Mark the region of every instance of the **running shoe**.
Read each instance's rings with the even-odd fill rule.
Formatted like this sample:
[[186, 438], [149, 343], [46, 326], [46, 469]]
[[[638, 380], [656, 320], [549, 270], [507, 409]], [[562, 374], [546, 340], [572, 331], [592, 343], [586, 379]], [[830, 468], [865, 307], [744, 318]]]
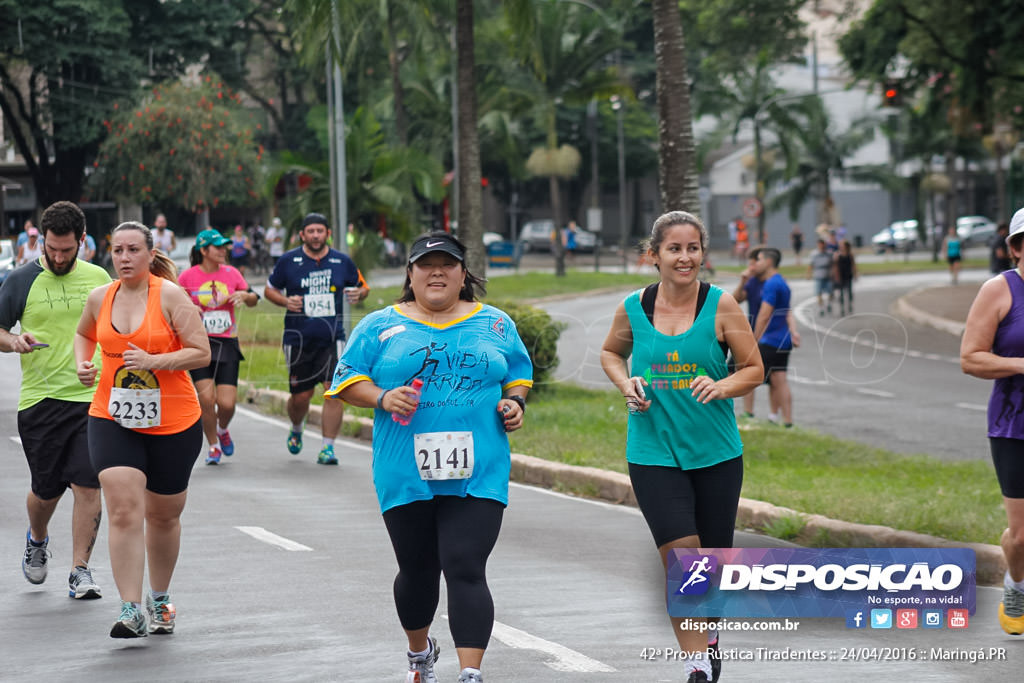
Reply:
[[43, 583], [46, 579], [48, 570], [47, 561], [52, 555], [48, 549], [48, 536], [39, 546], [35, 545], [31, 542], [31, 534], [28, 530], [26, 537], [26, 545], [22, 562], [22, 568], [24, 576], [30, 583], [38, 585]]
[[205, 461], [207, 465], [219, 465], [221, 459], [222, 451], [218, 446], [214, 446], [209, 449], [208, 455]]
[[110, 632], [110, 637], [115, 638], [133, 638], [146, 637], [148, 634], [146, 614], [137, 606], [130, 602], [122, 601], [121, 606], [121, 613], [119, 618], [113, 626]]
[[690, 673], [687, 679], [687, 683], [709, 683], [709, 680], [707, 676], [702, 670], [697, 670]]
[[719, 638], [716, 636], [713, 642], [709, 643], [707, 649], [708, 656], [712, 670], [711, 683], [717, 683], [721, 674], [722, 658], [719, 648]]
[[1005, 632], [1011, 635], [1021, 635], [1024, 631], [1024, 593], [1011, 586], [1004, 585], [1004, 596], [999, 606], [998, 615], [1000, 625]]
[[102, 597], [100, 588], [93, 579], [91, 570], [86, 566], [76, 566], [69, 575], [69, 596], [76, 599], [93, 599]]
[[297, 432], [291, 431], [287, 441], [287, 448], [290, 453], [297, 454], [301, 451], [303, 446], [302, 437], [302, 432]]
[[152, 594], [146, 594], [146, 608], [149, 618], [148, 632], [152, 634], [168, 634], [173, 633], [175, 625], [176, 611], [174, 606], [167, 598], [161, 599], [154, 599]]
[[318, 456], [317, 463], [324, 465], [337, 465], [338, 461], [334, 453], [334, 449], [333, 445], [324, 445]]
[[224, 456], [232, 456], [234, 452], [234, 445], [232, 440], [228, 431], [225, 431], [219, 435], [219, 441], [221, 450]]
[[483, 683], [483, 679], [482, 674], [478, 669], [466, 668], [461, 671], [458, 679], [458, 683]]
[[439, 655], [439, 647], [434, 637], [428, 638], [429, 648], [427, 655], [418, 655], [408, 654], [409, 668], [406, 679], [406, 683], [437, 683], [437, 679], [434, 671], [434, 667]]

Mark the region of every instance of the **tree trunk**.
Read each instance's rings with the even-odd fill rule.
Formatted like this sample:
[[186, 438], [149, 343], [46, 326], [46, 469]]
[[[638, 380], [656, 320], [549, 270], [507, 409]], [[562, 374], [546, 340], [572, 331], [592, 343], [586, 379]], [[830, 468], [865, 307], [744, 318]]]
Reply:
[[403, 147], [408, 145], [408, 126], [404, 103], [404, 94], [400, 76], [400, 70], [401, 62], [399, 58], [394, 34], [393, 9], [393, 3], [389, 0], [386, 4], [388, 55], [395, 115], [395, 125], [396, 135]]
[[474, 38], [473, 34], [474, 16], [473, 0], [457, 0], [456, 46], [457, 52], [458, 126], [458, 190], [459, 194], [458, 221], [460, 239], [466, 244], [469, 250], [467, 268], [477, 276], [485, 277], [487, 260], [483, 244], [481, 173], [475, 82]]
[[551, 246], [555, 261], [555, 276], [565, 276], [565, 250], [562, 243], [561, 232], [563, 221], [562, 216], [563, 212], [560, 191], [560, 184], [557, 176], [553, 174], [549, 177], [550, 202], [552, 207], [553, 227], [552, 242]]
[[700, 211], [697, 176], [695, 166], [695, 146], [693, 132], [684, 38], [678, 2], [674, 0], [653, 0], [652, 9], [657, 76], [656, 84], [659, 119], [659, 186], [663, 211], [684, 210], [696, 214]]

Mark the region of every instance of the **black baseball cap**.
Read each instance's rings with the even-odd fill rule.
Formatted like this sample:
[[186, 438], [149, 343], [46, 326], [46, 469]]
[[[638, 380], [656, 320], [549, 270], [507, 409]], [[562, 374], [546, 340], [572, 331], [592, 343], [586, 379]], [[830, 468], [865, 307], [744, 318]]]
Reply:
[[327, 219], [323, 214], [317, 213], [309, 213], [303, 218], [302, 225], [303, 230], [307, 226], [313, 224], [321, 224], [329, 229], [329, 224]]
[[412, 264], [426, 254], [433, 252], [441, 252], [449, 254], [462, 263], [465, 259], [465, 251], [459, 242], [447, 233], [434, 233], [419, 237], [410, 248], [408, 263]]

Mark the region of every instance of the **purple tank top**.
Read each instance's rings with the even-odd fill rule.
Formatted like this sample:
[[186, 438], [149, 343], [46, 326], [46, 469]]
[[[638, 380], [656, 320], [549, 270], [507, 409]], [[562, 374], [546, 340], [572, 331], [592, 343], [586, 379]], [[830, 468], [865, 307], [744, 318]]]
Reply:
[[[1024, 375], [1017, 374], [1012, 376], [995, 380], [988, 407], [988, 437], [1024, 439]], [[1012, 299], [1011, 308], [998, 326], [993, 343], [992, 352], [1003, 357], [1024, 357], [1024, 283], [1016, 270], [1010, 270], [1002, 274], [1008, 284]]]

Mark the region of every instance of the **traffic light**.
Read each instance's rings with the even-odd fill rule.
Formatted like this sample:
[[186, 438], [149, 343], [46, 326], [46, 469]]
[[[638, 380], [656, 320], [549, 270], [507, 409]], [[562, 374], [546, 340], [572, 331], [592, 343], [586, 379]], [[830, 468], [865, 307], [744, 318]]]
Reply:
[[883, 83], [883, 104], [887, 107], [901, 107], [903, 104], [902, 83], [897, 79], [886, 79]]

